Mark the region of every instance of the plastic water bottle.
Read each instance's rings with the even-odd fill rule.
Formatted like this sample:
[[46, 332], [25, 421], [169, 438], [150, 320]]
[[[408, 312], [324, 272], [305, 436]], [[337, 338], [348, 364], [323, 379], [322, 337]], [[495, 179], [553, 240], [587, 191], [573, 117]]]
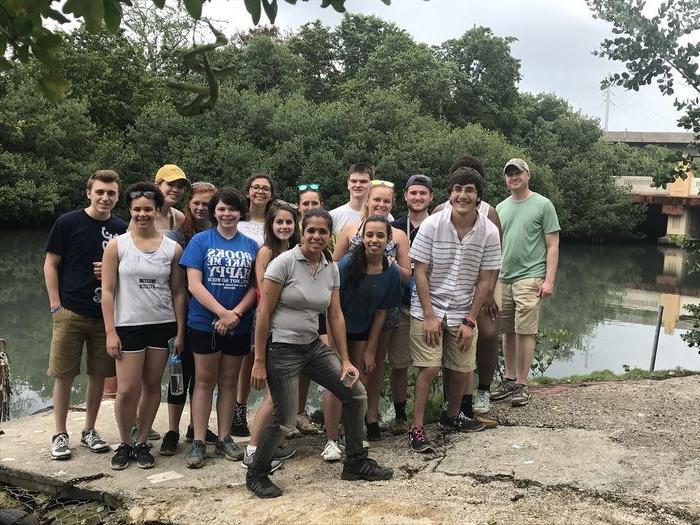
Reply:
[[169, 358], [170, 370], [170, 393], [175, 396], [183, 394], [184, 390], [184, 385], [182, 365], [181, 360], [177, 354], [173, 353]]

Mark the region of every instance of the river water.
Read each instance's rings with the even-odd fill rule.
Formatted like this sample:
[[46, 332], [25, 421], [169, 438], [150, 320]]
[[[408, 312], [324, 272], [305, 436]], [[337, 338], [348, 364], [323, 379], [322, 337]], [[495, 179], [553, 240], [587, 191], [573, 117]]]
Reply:
[[[691, 326], [682, 305], [700, 301], [700, 274], [688, 273], [694, 262], [688, 254], [679, 249], [646, 244], [616, 246], [562, 245], [555, 295], [543, 305], [540, 325], [546, 330], [566, 330], [560, 355], [546, 370], [547, 376], [560, 377], [606, 369], [621, 373], [627, 367], [649, 368], [659, 303], [664, 305], [663, 326], [659, 342], [656, 369], [686, 368], [700, 370], [700, 355], [682, 341], [680, 334]], [[13, 417], [29, 414], [50, 405], [52, 383], [46, 372], [51, 333], [51, 324], [42, 270], [47, 231], [26, 230], [22, 231], [0, 231], [0, 338], [8, 339], [13, 392], [11, 411]], [[72, 402], [82, 402], [84, 395], [84, 378], [76, 378]]]

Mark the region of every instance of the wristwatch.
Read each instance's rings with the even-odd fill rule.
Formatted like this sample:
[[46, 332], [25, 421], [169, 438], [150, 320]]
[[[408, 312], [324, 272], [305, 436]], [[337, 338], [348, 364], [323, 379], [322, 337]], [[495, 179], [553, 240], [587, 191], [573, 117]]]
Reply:
[[476, 322], [472, 316], [471, 315], [467, 315], [465, 319], [462, 320], [462, 324], [468, 326], [472, 328], [476, 328]]

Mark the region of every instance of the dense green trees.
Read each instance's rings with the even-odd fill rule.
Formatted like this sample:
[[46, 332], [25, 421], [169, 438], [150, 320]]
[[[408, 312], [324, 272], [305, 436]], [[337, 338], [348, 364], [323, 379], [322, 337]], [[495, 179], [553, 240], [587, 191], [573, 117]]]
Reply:
[[0, 75], [0, 220], [7, 222], [49, 221], [55, 214], [82, 204], [83, 179], [98, 166], [118, 169], [127, 183], [149, 178], [163, 162], [176, 162], [194, 179], [237, 185], [254, 170], [270, 171], [279, 182], [285, 198], [293, 199], [296, 182], [321, 182], [329, 207], [345, 201], [344, 173], [347, 166], [362, 159], [375, 163], [379, 176], [400, 184], [412, 173], [421, 172], [436, 177], [438, 199], [445, 198], [442, 182], [453, 157], [466, 152], [482, 157], [487, 168], [487, 199], [495, 204], [507, 195], [500, 170], [507, 159], [518, 155], [530, 161], [535, 189], [550, 197], [557, 207], [565, 234], [586, 240], [630, 235], [644, 213], [612, 182], [611, 175], [668, 170], [659, 153], [603, 143], [597, 122], [572, 111], [568, 104], [555, 96], [518, 93], [519, 63], [510, 54], [511, 39], [495, 36], [486, 28], [473, 28], [460, 37], [433, 48], [415, 42], [408, 33], [381, 19], [359, 15], [347, 16], [337, 28], [327, 28], [316, 20], [290, 36], [263, 29], [232, 38], [232, 43], [212, 53], [212, 63], [228, 65], [221, 77], [220, 99], [212, 111], [188, 119], [177, 114], [164, 79], [179, 74], [179, 62], [173, 59], [172, 43], [152, 41], [159, 24], [171, 24], [177, 34], [192, 34], [176, 17], [158, 21], [126, 13], [133, 28], [121, 35], [91, 34], [81, 28], [65, 36], [62, 72], [74, 87], [66, 101], [55, 106], [34, 96], [32, 86], [40, 70], [32, 61]]

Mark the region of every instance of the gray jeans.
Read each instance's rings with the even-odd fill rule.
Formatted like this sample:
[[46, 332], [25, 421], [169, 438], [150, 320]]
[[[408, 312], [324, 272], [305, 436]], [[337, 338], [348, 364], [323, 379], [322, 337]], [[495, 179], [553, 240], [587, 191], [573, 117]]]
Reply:
[[303, 374], [335, 395], [343, 403], [342, 420], [345, 432], [346, 446], [346, 461], [351, 462], [363, 459], [368, 455], [361, 442], [366, 439], [366, 433], [364, 420], [367, 407], [367, 400], [365, 388], [359, 381], [351, 388], [344, 387], [340, 379], [342, 371], [340, 357], [317, 338], [313, 343], [302, 345], [279, 343], [271, 343], [267, 355], [267, 381], [273, 404], [273, 415], [272, 422], [264, 431], [258, 444], [251, 470], [257, 473], [268, 473], [274, 453], [287, 435], [295, 429], [298, 406], [299, 375]]

